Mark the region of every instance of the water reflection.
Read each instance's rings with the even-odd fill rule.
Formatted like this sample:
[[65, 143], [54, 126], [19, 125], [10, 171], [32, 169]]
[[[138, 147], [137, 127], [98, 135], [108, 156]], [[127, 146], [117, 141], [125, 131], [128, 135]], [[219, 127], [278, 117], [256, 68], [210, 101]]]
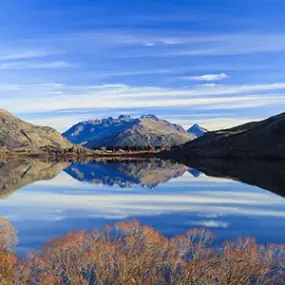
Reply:
[[145, 186], [152, 188], [176, 178], [183, 176], [187, 171], [193, 178], [198, 178], [203, 174], [210, 177], [226, 178], [238, 181], [259, 187], [273, 192], [284, 197], [285, 195], [285, 162], [281, 161], [231, 160], [205, 159], [199, 160], [187, 161], [187, 166], [177, 162], [153, 159], [129, 160], [105, 160], [77, 162], [63, 162], [33, 159], [15, 160], [7, 162], [0, 161], [0, 198], [6, 198], [17, 190], [36, 181], [51, 180], [59, 175], [63, 171], [78, 181], [93, 184], [124, 188], [129, 188], [135, 185]]
[[[87, 228], [101, 227], [108, 223], [134, 218], [152, 226], [166, 236], [171, 236], [185, 232], [189, 227], [198, 226], [212, 228], [219, 239], [234, 239], [239, 236], [249, 235], [257, 237], [259, 242], [284, 242], [285, 232], [279, 230], [285, 227], [285, 204], [283, 198], [260, 188], [281, 194], [285, 187], [283, 163], [248, 162], [204, 161], [187, 162], [188, 166], [174, 162], [150, 159], [140, 160], [72, 162], [56, 162], [35, 160], [3, 162], [0, 169], [1, 197], [6, 199], [0, 200], [0, 215], [10, 220], [19, 233], [20, 243], [17, 249], [21, 254], [39, 248], [48, 240], [72, 230]], [[240, 183], [236, 179], [250, 184]]]
[[102, 161], [83, 163], [74, 163], [65, 169], [66, 174], [67, 173], [77, 180], [82, 182], [86, 182], [94, 184], [103, 184], [109, 186], [118, 186], [124, 188], [130, 187], [135, 184], [138, 184], [143, 186], [154, 187], [160, 184], [183, 175], [188, 169], [186, 166], [175, 162], [151, 159], [149, 160], [145, 160], [109, 161]]
[[38, 160], [14, 160], [7, 162], [0, 162], [0, 198], [6, 198], [11, 195], [15, 191], [25, 186], [33, 183], [40, 180], [50, 180], [54, 178], [64, 169], [69, 165], [65, 162], [55, 162], [43, 161], [36, 159]]
[[253, 185], [268, 190], [277, 194], [281, 196], [285, 197], [285, 161], [274, 161], [252, 160], [241, 160], [237, 159], [233, 160], [219, 159], [201, 159], [197, 160], [187, 161], [187, 165], [194, 167], [202, 172], [208, 176], [229, 178], [235, 180], [245, 183]]

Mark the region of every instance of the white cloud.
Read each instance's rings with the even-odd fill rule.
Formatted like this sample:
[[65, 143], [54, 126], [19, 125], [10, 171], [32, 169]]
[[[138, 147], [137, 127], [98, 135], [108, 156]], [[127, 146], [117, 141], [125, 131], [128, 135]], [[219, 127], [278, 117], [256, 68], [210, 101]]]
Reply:
[[228, 75], [224, 73], [219, 73], [221, 74], [208, 74], [204, 75], [196, 76], [183, 77], [182, 79], [186, 80], [201, 81], [217, 81], [228, 78]]
[[[146, 97], [151, 97], [152, 99], [156, 99], [160, 97], [165, 100], [179, 97], [187, 99], [191, 98], [196, 99], [199, 97], [203, 100], [209, 100], [216, 95], [226, 95], [230, 94], [236, 96], [226, 97], [230, 100], [242, 100], [244, 96], [238, 96], [247, 93], [260, 92], [260, 97], [263, 96], [262, 92], [277, 90], [285, 90], [285, 82], [278, 82], [280, 83], [275, 83], [251, 85], [212, 85], [184, 88], [166, 88], [146, 86], [132, 86], [120, 83], [118, 84], [86, 85], [67, 85], [56, 83], [34, 84], [4, 84], [0, 85], [0, 93], [10, 91], [12, 96], [14, 91], [19, 91], [23, 94], [27, 91], [31, 94], [38, 94], [38, 91], [42, 91], [43, 95], [48, 95], [52, 92], [61, 92], [61, 94], [81, 96], [89, 96], [90, 98], [94, 95], [92, 99], [96, 102], [96, 98], [100, 98], [100, 95], [108, 96], [111, 88], [113, 92], [112, 95], [119, 99], [127, 98], [132, 99], [139, 98], [143, 99]], [[273, 98], [274, 99], [277, 95], [281, 100], [284, 95], [282, 94], [273, 94], [269, 95], [265, 93], [268, 99]], [[101, 90], [95, 94], [90, 94], [95, 90]], [[211, 96], [206, 98], [203, 96]]]
[[218, 221], [214, 220], [206, 220], [204, 221], [194, 221], [189, 223], [190, 225], [206, 227], [211, 228], [223, 228], [225, 229], [229, 227], [229, 223], [225, 222]]
[[[285, 83], [281, 82], [275, 83], [255, 85], [232, 85], [204, 86], [188, 88], [166, 88], [143, 86], [132, 86], [121, 83], [117, 84], [111, 83], [99, 85], [66, 85], [57, 83], [41, 84], [8, 84], [0, 85], [0, 89], [1, 107], [7, 109], [14, 113], [20, 113], [25, 114], [50, 112], [49, 117], [43, 115], [41, 119], [33, 119], [33, 122], [47, 125], [52, 122], [52, 125], [61, 130], [67, 126], [67, 119], [62, 118], [66, 115], [52, 114], [58, 110], [79, 109], [84, 110], [97, 109], [102, 114], [105, 109], [110, 109], [114, 112], [118, 109], [123, 109], [132, 111], [133, 108], [146, 108], [183, 107], [196, 112], [200, 110], [218, 110], [223, 109], [223, 112], [230, 112], [235, 109], [257, 108], [261, 106], [285, 104], [285, 96], [283, 93], [277, 94], [272, 93], [273, 90], [285, 90]], [[213, 120], [215, 127], [209, 119], [203, 126], [210, 129], [221, 128], [224, 122], [220, 119], [220, 127], [218, 127], [219, 121]], [[79, 120], [83, 117], [74, 113], [71, 121]], [[94, 113], [89, 113], [89, 119], [97, 115]], [[231, 122], [229, 117], [226, 123]], [[175, 117], [172, 121], [176, 122]], [[250, 120], [251, 116], [246, 119]]]
[[[216, 98], [218, 97], [207, 98], [171, 99], [165, 100], [158, 99], [152, 100], [145, 100], [143, 97], [135, 100], [129, 100], [126, 98], [120, 98], [117, 93], [112, 96], [112, 94], [98, 94], [90, 92], [86, 94], [65, 95], [56, 99], [55, 94], [50, 93], [51, 97], [49, 98], [45, 97], [33, 103], [32, 99], [28, 105], [27, 101], [23, 99], [18, 101], [16, 107], [11, 100], [6, 100], [6, 104], [2, 103], [2, 107], [24, 113], [31, 112], [42, 112], [68, 108], [96, 108], [98, 109], [107, 108], [111, 109], [122, 108], [161, 107], [186, 106], [196, 109], [202, 109], [207, 110], [224, 108], [231, 109], [235, 109], [251, 107], [257, 107], [264, 106], [268, 104], [276, 104], [285, 103], [285, 98], [262, 96], [249, 96], [230, 98]], [[221, 101], [220, 105], [216, 104]]]
[[157, 45], [153, 42], [147, 41], [149, 42], [145, 42], [143, 45], [147, 47], [151, 47]]

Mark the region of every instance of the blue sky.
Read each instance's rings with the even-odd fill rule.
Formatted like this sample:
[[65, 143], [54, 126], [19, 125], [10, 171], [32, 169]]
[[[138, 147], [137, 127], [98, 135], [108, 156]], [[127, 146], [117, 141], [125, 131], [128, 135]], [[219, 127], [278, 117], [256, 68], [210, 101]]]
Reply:
[[2, 0], [0, 14], [0, 92], [1, 106], [26, 120], [43, 125], [50, 125], [62, 131], [80, 120], [128, 114], [136, 116], [146, 113], [154, 113], [161, 117], [187, 127], [196, 122], [210, 129], [224, 128], [251, 120], [256, 120], [284, 111], [285, 101], [285, 36], [284, 32], [285, 20], [284, 12], [285, 4], [283, 0], [243, 0], [237, 1], [219, 0], [215, 1], [209, 0], [160, 0], [130, 1], [106, 0], [102, 1], [72, 0]]

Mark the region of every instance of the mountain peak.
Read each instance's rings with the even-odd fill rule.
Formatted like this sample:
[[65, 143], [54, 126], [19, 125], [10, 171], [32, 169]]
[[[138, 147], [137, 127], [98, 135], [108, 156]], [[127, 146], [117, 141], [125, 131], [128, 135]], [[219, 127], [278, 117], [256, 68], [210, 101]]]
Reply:
[[132, 119], [133, 118], [129, 115], [127, 115], [123, 114], [119, 116], [118, 119], [124, 121], [128, 121]]
[[206, 128], [201, 127], [199, 124], [195, 123], [189, 128], [192, 129], [197, 128], [204, 129]]
[[192, 134], [196, 136], [196, 137], [200, 137], [204, 135], [207, 131], [208, 133], [208, 130], [202, 127], [196, 123], [191, 126], [193, 127], [191, 127], [186, 131], [190, 134]]
[[153, 119], [158, 120], [158, 118], [153, 114], [145, 114], [140, 117], [142, 119]]
[[99, 120], [97, 124], [89, 124], [85, 122], [79, 123], [68, 130], [62, 135], [73, 143], [82, 144], [88, 148], [111, 147], [142, 147], [153, 146], [160, 147], [168, 145], [179, 145], [188, 142], [196, 137], [187, 133], [182, 127], [163, 120], [161, 120], [152, 114], [147, 114], [137, 118], [133, 118], [128, 115], [121, 115], [117, 118], [111, 118]]

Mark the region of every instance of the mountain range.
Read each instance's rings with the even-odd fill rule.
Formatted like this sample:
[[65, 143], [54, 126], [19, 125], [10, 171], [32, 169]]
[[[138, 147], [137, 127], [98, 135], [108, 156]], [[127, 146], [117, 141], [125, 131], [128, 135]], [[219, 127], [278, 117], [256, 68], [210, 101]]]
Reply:
[[92, 120], [78, 123], [66, 131], [62, 135], [71, 142], [76, 144], [80, 144], [88, 148], [113, 147], [145, 147], [149, 146], [160, 147], [168, 145], [171, 146], [175, 146], [183, 144], [196, 138], [196, 135], [189, 133], [182, 127], [176, 124], [172, 124], [165, 120], [162, 120], [153, 115], [145, 115], [138, 118], [134, 118], [124, 115], [122, 115], [117, 118], [112, 118]]
[[167, 159], [186, 160], [195, 157], [222, 158], [252, 158], [275, 159], [285, 159], [285, 113], [280, 114], [258, 122], [252, 122], [228, 129], [210, 132], [195, 124], [187, 132], [183, 127], [158, 118], [153, 115], [146, 115], [138, 118], [122, 115], [117, 118], [111, 118], [81, 122], [72, 127], [62, 135], [50, 127], [41, 127], [22, 121], [5, 110], [0, 110], [0, 148], [2, 157], [6, 152], [28, 154], [51, 153], [59, 154], [78, 153], [85, 155], [94, 155], [94, 153], [74, 144], [79, 144], [91, 149], [111, 146], [120, 148], [129, 147], [153, 147], [176, 146], [178, 147], [158, 155]]

